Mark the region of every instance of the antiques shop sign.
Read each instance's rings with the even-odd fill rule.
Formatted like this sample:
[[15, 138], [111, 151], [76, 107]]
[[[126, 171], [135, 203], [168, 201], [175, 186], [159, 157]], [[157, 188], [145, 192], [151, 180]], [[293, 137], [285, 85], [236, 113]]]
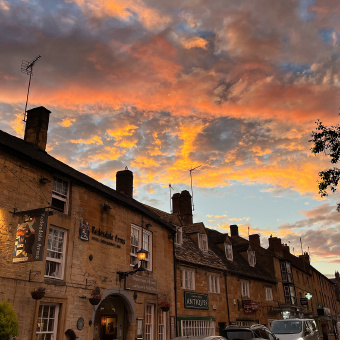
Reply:
[[206, 294], [197, 293], [189, 292], [184, 292], [184, 307], [186, 308], [197, 309], [201, 309], [208, 310], [209, 308], [208, 295]]
[[147, 277], [137, 275], [133, 276], [134, 275], [126, 277], [125, 284], [125, 289], [144, 292], [153, 294], [157, 294], [157, 282], [155, 279]]

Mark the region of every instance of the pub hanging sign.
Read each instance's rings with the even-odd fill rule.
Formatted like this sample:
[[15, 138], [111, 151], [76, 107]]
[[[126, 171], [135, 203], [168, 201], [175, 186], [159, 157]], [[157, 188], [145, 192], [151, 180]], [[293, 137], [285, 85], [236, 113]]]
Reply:
[[38, 261], [42, 261], [44, 256], [45, 238], [47, 225], [47, 221], [49, 212], [44, 209], [36, 209], [17, 213], [19, 219], [17, 228], [16, 235], [13, 258], [13, 262], [17, 263]]

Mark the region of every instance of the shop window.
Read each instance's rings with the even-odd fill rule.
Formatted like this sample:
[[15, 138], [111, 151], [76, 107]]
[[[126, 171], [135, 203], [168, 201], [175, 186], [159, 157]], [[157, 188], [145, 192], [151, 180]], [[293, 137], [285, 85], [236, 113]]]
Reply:
[[225, 247], [225, 251], [227, 259], [231, 261], [233, 260], [233, 254], [232, 245], [226, 242], [224, 243]]
[[194, 290], [195, 288], [195, 274], [193, 270], [183, 269], [181, 271], [181, 288], [185, 289]]
[[36, 340], [45, 339], [56, 339], [57, 337], [58, 320], [59, 310], [59, 304], [44, 303], [40, 303], [37, 322], [36, 335]]
[[69, 190], [69, 183], [61, 178], [55, 177], [54, 176], [53, 183], [52, 197], [52, 201], [51, 205], [53, 209], [61, 212], [67, 214], [68, 212]]
[[50, 277], [60, 279], [62, 279], [64, 275], [65, 256], [66, 246], [66, 231], [62, 229], [58, 228], [54, 226], [50, 226], [49, 229], [47, 248], [46, 259], [45, 273], [45, 277]]
[[131, 225], [131, 235], [130, 258], [130, 265], [135, 266], [139, 261], [137, 256], [137, 252], [142, 248], [146, 251], [145, 266], [146, 269], [152, 271], [152, 233], [144, 229], [143, 230], [143, 241], [141, 237], [142, 232], [142, 228], [134, 225]]
[[205, 234], [199, 234], [199, 248], [203, 251], [208, 251], [208, 246], [207, 235]]
[[194, 320], [181, 320], [181, 336], [184, 337], [191, 337], [208, 336], [215, 335], [215, 322], [210, 320], [198, 320], [192, 319]]
[[148, 340], [153, 340], [154, 326], [154, 305], [148, 304], [146, 305], [145, 324], [145, 339]]
[[240, 281], [241, 287], [241, 296], [244, 297], [250, 297], [249, 288], [249, 282], [247, 281]]
[[248, 251], [250, 250], [247, 251], [248, 257], [248, 262], [250, 266], [254, 267], [256, 263], [256, 260], [255, 251]]
[[208, 277], [209, 285], [208, 289], [210, 293], [220, 293], [220, 286], [219, 277], [214, 275], [209, 275]]
[[159, 332], [159, 340], [166, 340], [166, 312], [160, 312], [159, 315], [159, 320], [158, 324]]
[[183, 243], [183, 231], [182, 227], [177, 227], [176, 230], [175, 240], [175, 244], [180, 245], [184, 244]]
[[265, 287], [266, 302], [267, 301], [273, 301], [273, 295], [272, 288], [270, 287]]

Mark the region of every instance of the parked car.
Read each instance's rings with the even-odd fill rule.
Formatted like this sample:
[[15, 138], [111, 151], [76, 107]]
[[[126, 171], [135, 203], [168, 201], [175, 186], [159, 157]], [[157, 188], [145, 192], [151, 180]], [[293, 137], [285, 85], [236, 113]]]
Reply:
[[271, 325], [271, 329], [272, 333], [276, 335], [281, 340], [319, 340], [319, 335], [315, 320], [311, 319], [285, 319], [281, 320], [277, 320], [273, 321]]
[[177, 337], [170, 340], [228, 340], [222, 336], [217, 335], [213, 335], [211, 336], [187, 336]]
[[274, 334], [266, 327], [263, 325], [258, 325], [260, 324], [256, 325], [253, 325], [248, 327], [238, 326], [229, 326], [222, 331], [222, 336], [223, 336], [229, 340], [250, 340], [257, 339], [274, 340], [278, 340]]

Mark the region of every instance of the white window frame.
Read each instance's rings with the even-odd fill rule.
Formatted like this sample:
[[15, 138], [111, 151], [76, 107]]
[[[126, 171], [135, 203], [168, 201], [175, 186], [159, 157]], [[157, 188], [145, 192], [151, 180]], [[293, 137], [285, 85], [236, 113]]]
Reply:
[[247, 251], [248, 257], [248, 262], [250, 266], [254, 267], [256, 264], [256, 256], [255, 251], [251, 251], [249, 250]]
[[[67, 215], [69, 206], [69, 201], [70, 183], [61, 177], [55, 176], [53, 178], [52, 199], [55, 199], [64, 203], [64, 208], [62, 212], [58, 209], [52, 207], [53, 209], [61, 212]], [[63, 191], [63, 187], [66, 186], [66, 195]], [[58, 187], [57, 185], [57, 180], [59, 183]]]
[[204, 252], [208, 251], [208, 242], [207, 235], [205, 234], [199, 234], [199, 246], [200, 250]]
[[[47, 334], [51, 335], [51, 339], [53, 340], [57, 339], [58, 320], [59, 314], [59, 304], [41, 302], [39, 306], [36, 331], [36, 338], [40, 335], [47, 335]], [[47, 318], [43, 318], [44, 314], [44, 310], [47, 309], [47, 307], [49, 311], [47, 314]], [[53, 317], [51, 317], [50, 309], [54, 307], [54, 309]], [[44, 327], [43, 328], [44, 323], [47, 324], [46, 330], [43, 331]], [[52, 329], [48, 329], [51, 325]], [[54, 320], [54, 323], [49, 321]]]
[[[45, 272], [44, 276], [47, 277], [57, 279], [63, 279], [64, 277], [65, 262], [66, 254], [67, 230], [57, 227], [53, 225], [49, 225], [48, 237], [46, 257], [45, 268]], [[49, 267], [49, 263], [56, 263], [56, 266], [59, 267], [58, 272], [53, 272], [56, 274], [52, 275], [47, 273], [47, 270], [50, 271]], [[58, 258], [48, 255], [59, 255], [61, 258]], [[59, 243], [62, 239], [62, 245], [60, 250]], [[61, 238], [61, 234], [64, 236]]]
[[215, 322], [210, 320], [199, 320], [194, 319], [190, 320], [181, 320], [181, 336], [184, 337], [193, 337], [210, 336], [215, 335]]
[[145, 340], [153, 340], [154, 338], [154, 305], [152, 304], [148, 304], [146, 305], [145, 316]]
[[208, 289], [209, 293], [215, 293], [220, 294], [220, 277], [216, 275], [208, 275]]
[[137, 337], [135, 338], [139, 339], [143, 339], [143, 319], [137, 319]]
[[195, 290], [195, 271], [191, 269], [181, 269], [181, 287], [182, 289]]
[[183, 243], [183, 229], [182, 227], [178, 227], [176, 228], [175, 243], [177, 245], [182, 245]]
[[230, 243], [226, 242], [224, 243], [225, 247], [225, 253], [228, 260], [233, 261], [233, 252], [232, 245]]
[[167, 336], [166, 338], [166, 319], [167, 313], [162, 311], [159, 314], [158, 330], [159, 336], [159, 340], [166, 340]]
[[267, 301], [273, 301], [273, 292], [272, 287], [265, 287], [266, 302]]
[[240, 283], [241, 293], [241, 297], [245, 297], [250, 298], [249, 281], [247, 281], [241, 280]]
[[[142, 248], [147, 252], [145, 260], [145, 268], [150, 271], [152, 271], [152, 252], [153, 242], [152, 244], [153, 238], [151, 232], [143, 228], [143, 242], [141, 237], [142, 229], [141, 227], [132, 224], [131, 227], [130, 251], [130, 265], [132, 267], [136, 264], [140, 265], [137, 255], [137, 251], [138, 251]], [[137, 235], [137, 238], [134, 236]]]

